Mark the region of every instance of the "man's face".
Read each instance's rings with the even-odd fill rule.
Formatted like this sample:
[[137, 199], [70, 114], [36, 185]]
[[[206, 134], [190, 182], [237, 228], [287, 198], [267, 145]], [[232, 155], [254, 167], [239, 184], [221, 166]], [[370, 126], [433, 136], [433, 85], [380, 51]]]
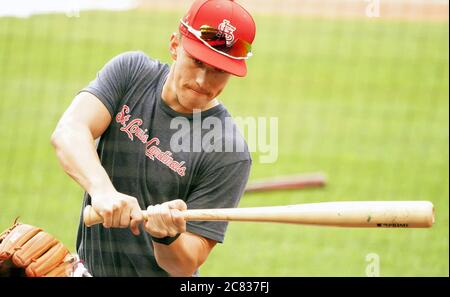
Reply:
[[186, 112], [191, 112], [195, 109], [203, 109], [223, 91], [229, 79], [230, 74], [208, 65], [196, 59], [187, 53], [183, 48], [180, 41], [174, 40], [171, 41], [171, 48], [172, 56], [175, 60], [174, 77], [174, 83], [175, 91], [179, 104], [184, 108]]

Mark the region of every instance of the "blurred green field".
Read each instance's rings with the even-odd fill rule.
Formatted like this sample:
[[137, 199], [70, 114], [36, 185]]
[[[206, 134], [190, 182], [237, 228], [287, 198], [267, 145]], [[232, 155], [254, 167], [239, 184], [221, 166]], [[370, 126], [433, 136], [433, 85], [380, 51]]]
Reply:
[[[233, 78], [221, 99], [234, 116], [271, 116], [279, 118], [279, 158], [275, 164], [260, 164], [258, 153], [254, 153], [251, 180], [273, 176], [321, 171], [326, 172], [329, 182], [326, 189], [245, 195], [240, 203], [242, 207], [348, 200], [431, 200], [436, 208], [436, 223], [432, 229], [391, 230], [387, 229], [345, 229], [273, 224], [231, 223], [224, 244], [217, 246], [201, 269], [203, 276], [365, 276], [367, 254], [374, 253], [380, 255], [380, 276], [449, 276], [448, 246], [449, 232], [448, 212], [449, 181], [448, 23], [391, 21], [368, 19], [338, 20], [289, 16], [262, 16], [255, 16], [258, 27], [253, 57], [249, 63], [249, 76], [245, 79]], [[49, 140], [57, 121], [78, 91], [94, 78], [97, 71], [113, 56], [127, 50], [142, 50], [150, 56], [169, 63], [168, 46], [169, 34], [174, 31], [181, 12], [153, 12], [137, 10], [128, 12], [82, 12], [80, 18], [68, 18], [63, 15], [34, 16], [28, 19], [0, 18], [0, 230], [8, 227], [17, 215], [23, 222], [38, 225], [58, 237], [75, 251], [75, 239], [83, 191], [60, 169]]]

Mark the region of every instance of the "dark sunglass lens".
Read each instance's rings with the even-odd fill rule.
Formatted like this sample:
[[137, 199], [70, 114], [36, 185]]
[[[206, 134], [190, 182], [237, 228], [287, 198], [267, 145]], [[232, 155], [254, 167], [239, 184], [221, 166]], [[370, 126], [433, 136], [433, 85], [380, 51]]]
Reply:
[[207, 41], [208, 44], [213, 47], [217, 49], [222, 51], [227, 49], [228, 48], [225, 39], [218, 39], [220, 40], [215, 40]]
[[218, 30], [209, 26], [205, 25], [200, 28], [200, 30], [202, 39], [206, 41], [215, 40], [220, 39], [220, 35]]
[[[215, 28], [208, 25], [204, 25], [200, 27], [201, 39], [209, 45], [215, 49], [223, 53], [228, 54], [235, 57], [240, 57], [244, 58], [249, 56], [248, 55], [251, 50], [251, 45], [244, 41], [240, 40], [236, 40], [233, 45], [229, 47], [226, 40], [226, 34], [224, 34], [219, 30]], [[185, 26], [189, 28], [188, 24], [184, 24]]]

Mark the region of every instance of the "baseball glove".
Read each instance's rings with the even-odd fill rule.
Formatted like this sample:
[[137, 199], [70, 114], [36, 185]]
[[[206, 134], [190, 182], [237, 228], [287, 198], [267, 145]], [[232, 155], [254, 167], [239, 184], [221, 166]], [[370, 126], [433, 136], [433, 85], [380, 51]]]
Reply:
[[47, 276], [64, 277], [71, 276], [74, 267], [76, 263], [76, 259], [65, 246], [51, 235], [39, 228], [31, 225], [19, 223], [16, 220], [12, 226], [0, 234], [0, 276], [21, 276], [34, 277]]

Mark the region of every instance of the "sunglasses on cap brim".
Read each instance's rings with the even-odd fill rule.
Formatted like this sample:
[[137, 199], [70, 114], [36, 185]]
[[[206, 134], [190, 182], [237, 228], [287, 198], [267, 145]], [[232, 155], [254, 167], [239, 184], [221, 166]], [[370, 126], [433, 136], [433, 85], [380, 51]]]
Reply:
[[247, 60], [253, 55], [251, 51], [251, 44], [243, 40], [239, 39], [233, 41], [231, 45], [226, 39], [227, 34], [220, 30], [208, 25], [202, 25], [199, 30], [194, 29], [181, 19], [180, 20], [181, 24], [192, 34], [200, 41], [212, 50], [216, 52], [232, 59], [241, 60]]

